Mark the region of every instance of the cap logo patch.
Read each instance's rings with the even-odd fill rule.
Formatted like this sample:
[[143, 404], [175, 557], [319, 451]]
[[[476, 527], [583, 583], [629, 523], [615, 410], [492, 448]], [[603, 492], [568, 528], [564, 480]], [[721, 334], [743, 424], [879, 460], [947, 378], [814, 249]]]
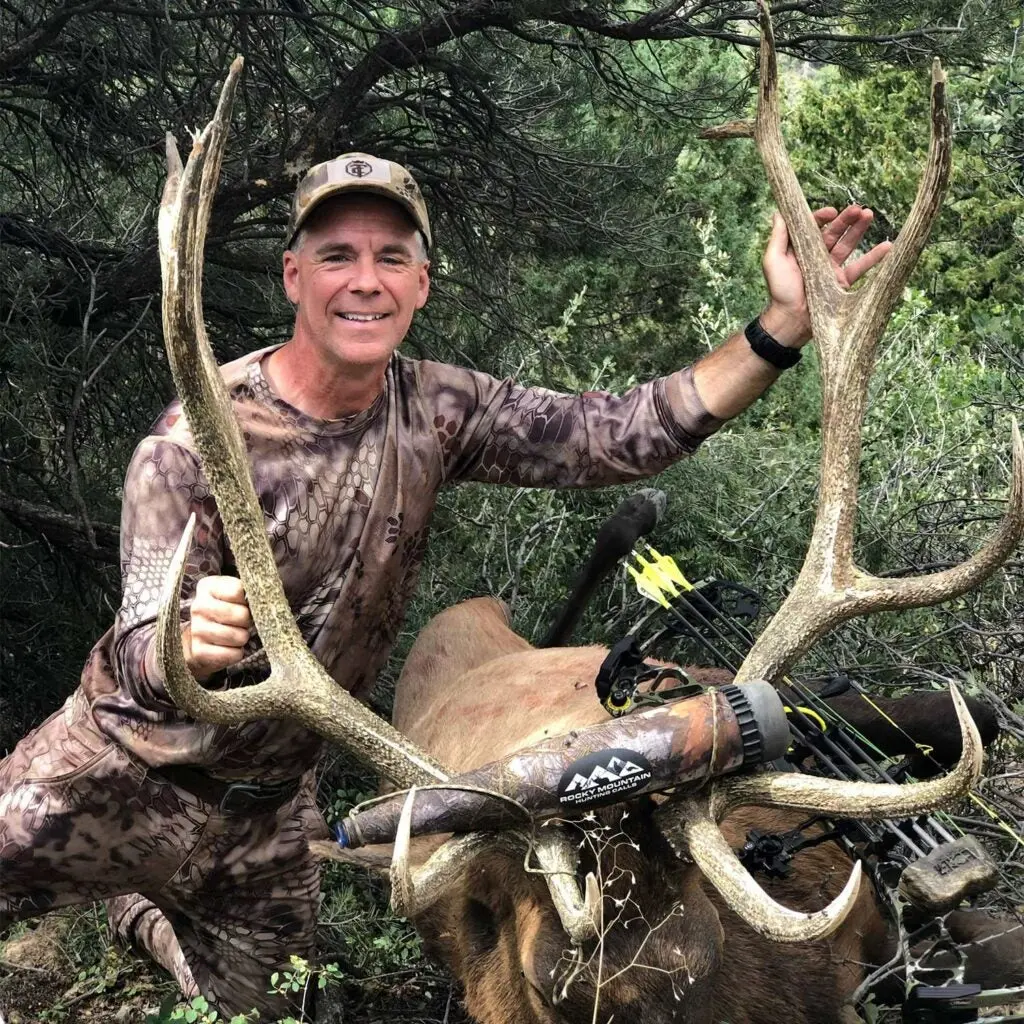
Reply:
[[373, 168], [366, 160], [357, 159], [348, 162], [345, 166], [345, 172], [351, 176], [362, 178], [372, 173]]
[[387, 184], [391, 184], [391, 169], [388, 162], [370, 157], [355, 156], [343, 160], [337, 159], [327, 164], [326, 169], [326, 178], [328, 184], [357, 181]]

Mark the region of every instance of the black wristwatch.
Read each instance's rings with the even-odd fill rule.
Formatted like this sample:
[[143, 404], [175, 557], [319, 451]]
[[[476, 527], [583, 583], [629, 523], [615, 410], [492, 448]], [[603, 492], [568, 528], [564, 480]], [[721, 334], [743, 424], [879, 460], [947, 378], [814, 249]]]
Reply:
[[744, 334], [753, 351], [760, 357], [779, 370], [788, 369], [800, 361], [802, 354], [800, 349], [787, 347], [781, 344], [766, 331], [761, 324], [759, 318], [755, 318], [746, 326]]

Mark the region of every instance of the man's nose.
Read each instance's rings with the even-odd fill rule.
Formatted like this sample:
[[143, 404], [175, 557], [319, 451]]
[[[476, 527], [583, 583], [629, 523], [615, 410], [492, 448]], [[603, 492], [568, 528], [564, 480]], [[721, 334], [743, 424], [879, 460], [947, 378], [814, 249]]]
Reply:
[[377, 263], [371, 254], [359, 258], [354, 262], [348, 284], [350, 290], [361, 292], [376, 292], [380, 290], [380, 282], [377, 271]]

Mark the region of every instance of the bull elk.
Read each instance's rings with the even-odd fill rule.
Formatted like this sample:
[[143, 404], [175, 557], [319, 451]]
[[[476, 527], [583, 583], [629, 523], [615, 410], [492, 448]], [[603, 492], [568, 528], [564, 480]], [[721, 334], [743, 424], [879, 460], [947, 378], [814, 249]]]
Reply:
[[[855, 868], [835, 846], [821, 846], [803, 855], [795, 880], [775, 886], [774, 898], [745, 871], [732, 849], [753, 821], [762, 826], [795, 811], [868, 818], [909, 816], [947, 804], [966, 793], [981, 772], [981, 742], [960, 697], [953, 693], [963, 735], [960, 763], [943, 778], [904, 786], [841, 783], [792, 774], [764, 772], [715, 780], [696, 793], [645, 802], [527, 834], [463, 835], [446, 842], [415, 867], [407, 835], [399, 835], [392, 869], [394, 906], [411, 919], [464, 985], [469, 1011], [482, 1021], [667, 1020], [773, 1021], [780, 1013], [766, 993], [784, 991], [791, 1022], [840, 1020], [842, 1005], [884, 942], [884, 926]], [[177, 602], [192, 531], [182, 537], [165, 589], [157, 636], [159, 664], [174, 700], [194, 718], [229, 724], [265, 716], [293, 719], [350, 749], [401, 789], [434, 784], [501, 754], [597, 722], [604, 714], [587, 691], [605, 652], [596, 648], [536, 650], [509, 629], [502, 607], [487, 598], [463, 604], [436, 617], [421, 634], [401, 674], [393, 727], [362, 706], [329, 677], [302, 642], [276, 571], [250, 477], [246, 449], [204, 331], [201, 295], [203, 247], [241, 65], [232, 65], [213, 120], [197, 137], [185, 167], [168, 137], [168, 172], [159, 226], [165, 341], [178, 391], [229, 537], [255, 622], [273, 670], [263, 684], [217, 692], [202, 689], [184, 667]], [[914, 579], [877, 579], [855, 567], [852, 555], [860, 434], [874, 352], [939, 209], [950, 163], [950, 127], [944, 104], [945, 78], [936, 61], [932, 77], [931, 145], [926, 169], [907, 224], [870, 283], [853, 293], [841, 290], [781, 142], [775, 52], [767, 9], [761, 6], [761, 81], [755, 137], [804, 275], [823, 381], [823, 445], [819, 507], [806, 562], [794, 589], [739, 671], [738, 681], [775, 680], [834, 624], [871, 611], [928, 605], [961, 594], [995, 571], [1024, 533], [1024, 448], [1013, 426], [1013, 479], [1007, 513], [986, 546], [960, 567]]]

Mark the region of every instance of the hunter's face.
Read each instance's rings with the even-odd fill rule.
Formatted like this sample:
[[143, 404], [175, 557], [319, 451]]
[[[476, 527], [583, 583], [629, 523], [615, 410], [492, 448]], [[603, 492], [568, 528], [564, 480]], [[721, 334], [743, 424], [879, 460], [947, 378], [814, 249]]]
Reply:
[[407, 333], [415, 311], [425, 304], [429, 289], [428, 267], [416, 229], [397, 203], [370, 195], [360, 194], [326, 201], [305, 226], [299, 250], [284, 253], [284, 285], [288, 297], [297, 307], [295, 332], [322, 354], [329, 363], [361, 371], [371, 366], [384, 367]]

